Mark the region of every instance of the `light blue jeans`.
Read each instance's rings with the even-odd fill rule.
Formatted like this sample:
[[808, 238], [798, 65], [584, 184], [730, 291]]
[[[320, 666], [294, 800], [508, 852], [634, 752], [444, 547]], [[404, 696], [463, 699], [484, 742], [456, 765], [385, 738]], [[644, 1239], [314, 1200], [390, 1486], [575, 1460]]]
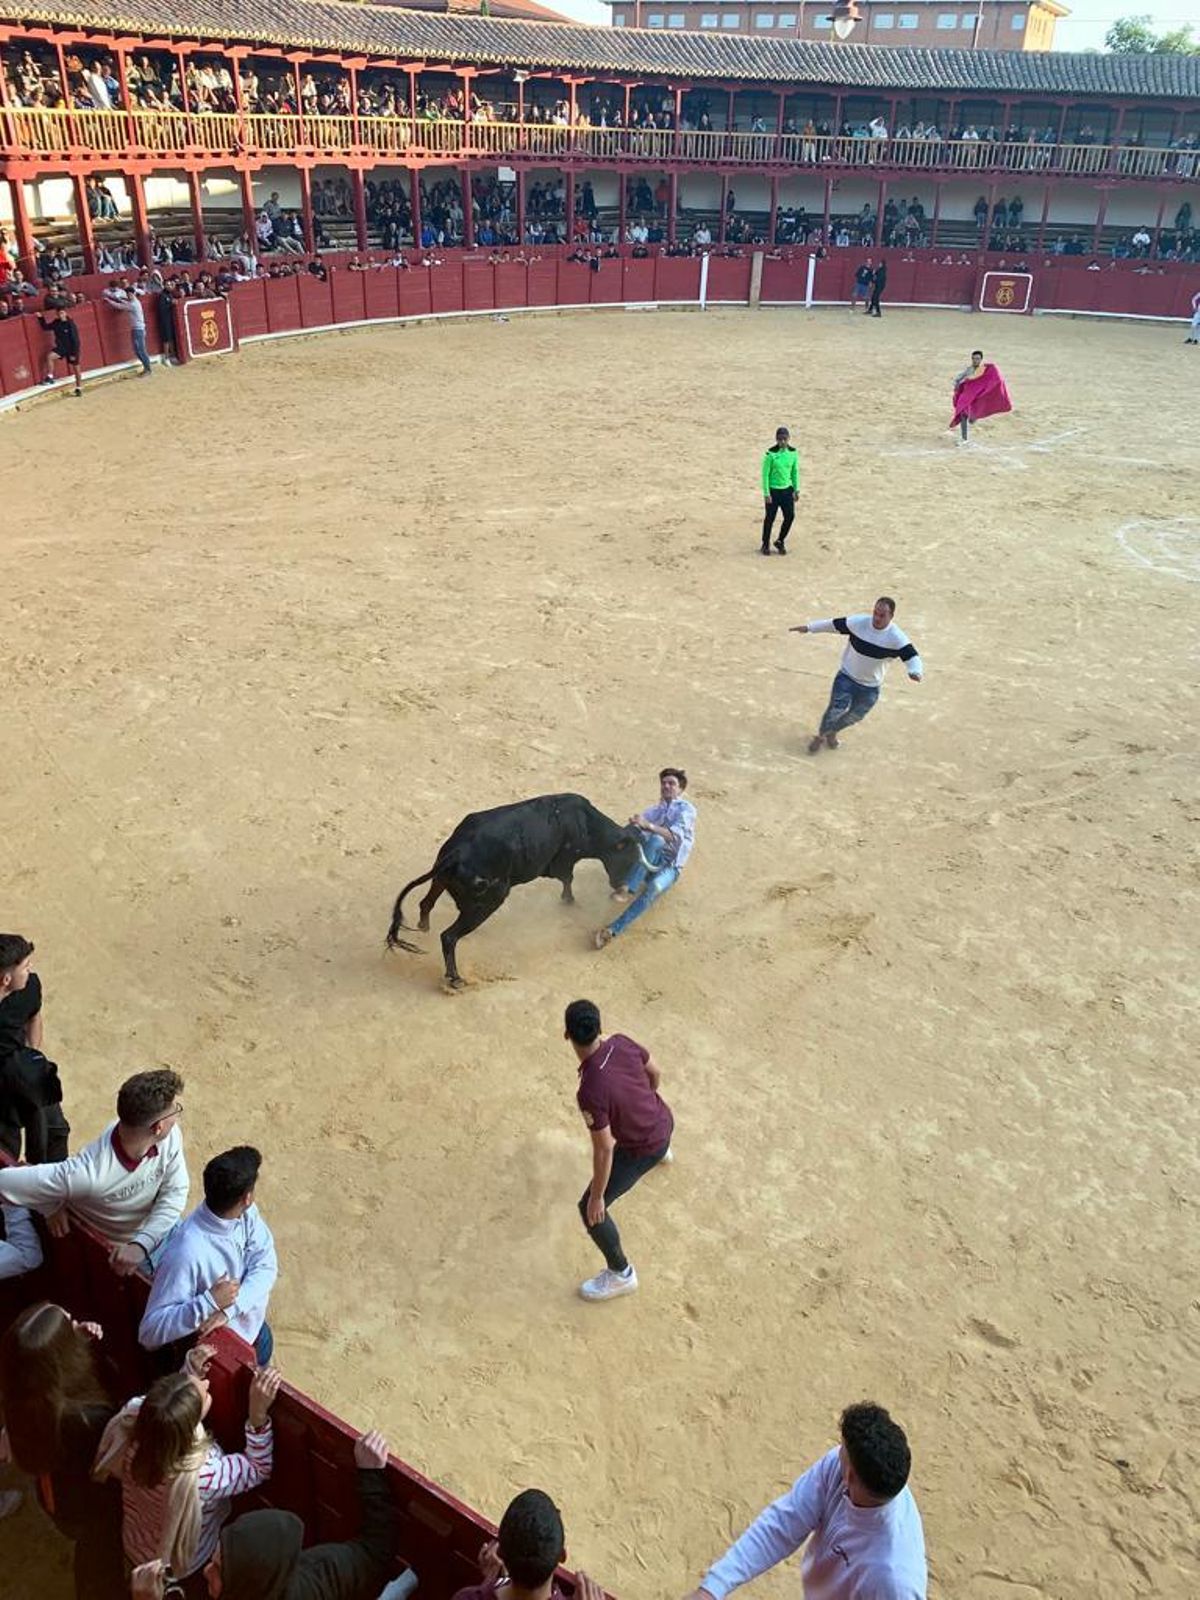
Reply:
[[880, 693], [879, 687], [860, 684], [843, 671], [838, 671], [834, 680], [829, 703], [820, 725], [820, 734], [838, 733], [862, 720], [876, 704]]
[[651, 874], [639, 861], [626, 881], [625, 888], [636, 896], [618, 918], [609, 925], [609, 932], [615, 937], [622, 933], [658, 899], [672, 887], [679, 877], [679, 869], [671, 864], [659, 866], [667, 847], [664, 841], [657, 835], [650, 835], [642, 846], [643, 852], [654, 869]]
[[147, 351], [145, 329], [135, 326], [131, 326], [131, 337], [134, 354], [141, 363], [145, 372], [151, 372], [151, 362]]

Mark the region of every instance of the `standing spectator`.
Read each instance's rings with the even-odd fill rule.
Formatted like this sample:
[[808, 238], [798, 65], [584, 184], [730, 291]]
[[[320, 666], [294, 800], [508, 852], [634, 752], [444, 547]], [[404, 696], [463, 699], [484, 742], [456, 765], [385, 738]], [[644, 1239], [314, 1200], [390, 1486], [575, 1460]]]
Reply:
[[630, 819], [630, 825], [649, 836], [641, 848], [642, 862], [633, 869], [623, 890], [616, 891], [614, 897], [632, 900], [625, 911], [595, 935], [596, 948], [601, 949], [623, 932], [677, 881], [694, 845], [696, 809], [684, 796], [688, 781], [684, 769], [666, 768], [659, 773], [660, 802]]
[[81, 342], [77, 324], [69, 315], [65, 307], [59, 306], [50, 320], [39, 312], [37, 320], [44, 331], [50, 333], [53, 343], [46, 357], [46, 373], [42, 381], [47, 385], [55, 383], [52, 367], [55, 359], [63, 360], [74, 379], [73, 396], [81, 398], [82, 392], [80, 365]]
[[99, 1442], [115, 1408], [96, 1349], [103, 1332], [96, 1324], [75, 1322], [62, 1307], [43, 1301], [24, 1310], [9, 1327], [0, 1344], [0, 1406], [11, 1456], [22, 1470], [47, 1482], [46, 1504], [58, 1530], [74, 1544], [74, 1584], [76, 1600], [115, 1600], [126, 1592], [120, 1542], [120, 1496], [113, 1486], [97, 1486], [90, 1473]]
[[604, 1256], [606, 1269], [581, 1285], [580, 1293], [586, 1300], [603, 1300], [634, 1292], [638, 1286], [637, 1273], [622, 1250], [619, 1232], [609, 1213], [610, 1205], [669, 1155], [674, 1124], [672, 1113], [658, 1093], [661, 1073], [648, 1051], [631, 1039], [619, 1034], [602, 1037], [600, 1010], [589, 1000], [576, 1000], [565, 1009], [565, 1035], [579, 1062], [577, 1103], [592, 1137], [593, 1179], [579, 1201], [579, 1211], [587, 1231]]
[[106, 303], [126, 317], [128, 322], [133, 352], [142, 365], [142, 376], [151, 376], [152, 368], [146, 345], [144, 312], [141, 301], [136, 292], [126, 286], [117, 286], [105, 290], [102, 297]]
[[869, 304], [873, 272], [873, 263], [871, 258], [867, 258], [856, 270], [852, 291], [852, 297], [850, 305], [851, 311], [855, 310], [859, 300]]
[[[501, 1521], [497, 1540], [484, 1544], [478, 1559], [483, 1582], [459, 1590], [452, 1600], [540, 1600], [566, 1600], [554, 1579], [555, 1570], [567, 1560], [561, 1514], [547, 1493], [533, 1488], [519, 1493], [508, 1506]], [[576, 1600], [603, 1600], [603, 1591], [597, 1583], [582, 1572], [577, 1573]]]
[[[416, 1587], [416, 1574], [410, 1569], [380, 1590], [392, 1565], [395, 1541], [395, 1508], [384, 1473], [390, 1451], [382, 1434], [373, 1431], [355, 1440], [354, 1457], [363, 1512], [363, 1528], [358, 1539], [303, 1548], [305, 1528], [295, 1513], [272, 1509], [249, 1512], [226, 1525], [204, 1573], [208, 1595], [216, 1600], [364, 1600], [404, 1600]], [[133, 1574], [133, 1600], [160, 1600], [164, 1592], [160, 1562], [156, 1574], [139, 1567]]]
[[251, 1383], [243, 1454], [227, 1455], [202, 1425], [212, 1403], [205, 1371], [213, 1351], [202, 1345], [190, 1354], [184, 1371], [158, 1378], [145, 1395], [129, 1401], [105, 1428], [93, 1470], [98, 1481], [113, 1477], [122, 1485], [122, 1539], [126, 1560], [133, 1566], [158, 1560], [166, 1561], [177, 1579], [187, 1579], [211, 1561], [233, 1497], [255, 1488], [270, 1477], [273, 1463], [273, 1436], [270, 1413], [282, 1379], [271, 1367], [257, 1370]]
[[796, 494], [799, 486], [798, 453], [790, 444], [790, 432], [785, 426], [776, 429], [775, 443], [764, 452], [761, 475], [765, 509], [761, 537], [761, 554], [770, 555], [771, 534], [777, 511], [782, 513], [782, 520], [775, 547], [780, 556], [786, 555], [786, 539], [794, 520]]
[[210, 1159], [203, 1172], [205, 1199], [172, 1234], [155, 1269], [151, 1291], [139, 1331], [139, 1342], [149, 1350], [198, 1334], [202, 1337], [225, 1325], [254, 1348], [260, 1367], [270, 1362], [274, 1343], [265, 1313], [278, 1270], [274, 1240], [254, 1201], [262, 1157], [255, 1148], [243, 1145]]
[[27, 1209], [0, 1203], [0, 1280], [14, 1278], [35, 1270], [42, 1264], [43, 1256], [41, 1246], [31, 1215]]
[[67, 1155], [70, 1129], [61, 1108], [62, 1090], [56, 1065], [43, 1054], [42, 990], [39, 977], [31, 968], [34, 945], [21, 935], [0, 934], [0, 1146], [15, 1158], [21, 1157], [23, 1133], [25, 1161], [32, 1163], [63, 1161]]
[[77, 1154], [63, 1161], [0, 1171], [0, 1200], [28, 1206], [46, 1216], [50, 1232], [58, 1237], [69, 1231], [69, 1209], [110, 1241], [109, 1265], [122, 1276], [149, 1262], [180, 1216], [188, 1195], [188, 1179], [179, 1122], [183, 1079], [169, 1068], [135, 1074], [122, 1085], [117, 1098], [117, 1121]]
[[871, 280], [871, 296], [865, 314], [881, 317], [881, 297], [887, 283], [887, 270], [886, 261], [882, 260], [874, 269]]
[[801, 1563], [803, 1590], [809, 1600], [926, 1600], [927, 1568], [921, 1517], [907, 1483], [912, 1459], [905, 1433], [883, 1407], [866, 1402], [848, 1407], [841, 1416], [841, 1446], [832, 1448], [794, 1483], [791, 1489], [765, 1510], [707, 1574], [688, 1600], [719, 1600], [794, 1554], [808, 1540]]
[[887, 659], [902, 659], [911, 680], [921, 682], [924, 671], [920, 656], [908, 636], [894, 624], [895, 602], [890, 596], [878, 597], [872, 612], [815, 621], [793, 627], [789, 631], [808, 633], [837, 632], [847, 637], [847, 644], [833, 683], [829, 702], [816, 735], [809, 741], [809, 754], [816, 754], [823, 745], [837, 749], [839, 733], [862, 720], [873, 708], [881, 691]]

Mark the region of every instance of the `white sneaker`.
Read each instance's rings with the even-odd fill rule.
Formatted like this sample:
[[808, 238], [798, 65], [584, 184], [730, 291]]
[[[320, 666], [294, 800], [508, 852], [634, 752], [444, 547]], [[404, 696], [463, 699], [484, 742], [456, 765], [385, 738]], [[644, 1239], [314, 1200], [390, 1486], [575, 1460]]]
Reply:
[[623, 1275], [606, 1268], [597, 1276], [585, 1281], [580, 1287], [580, 1295], [588, 1301], [605, 1300], [632, 1293], [638, 1289], [638, 1281], [635, 1269], [631, 1265]]
[[667, 1150], [660, 1160], [660, 1165], [668, 1165], [673, 1164], [675, 1160], [672, 1147], [669, 1146]]

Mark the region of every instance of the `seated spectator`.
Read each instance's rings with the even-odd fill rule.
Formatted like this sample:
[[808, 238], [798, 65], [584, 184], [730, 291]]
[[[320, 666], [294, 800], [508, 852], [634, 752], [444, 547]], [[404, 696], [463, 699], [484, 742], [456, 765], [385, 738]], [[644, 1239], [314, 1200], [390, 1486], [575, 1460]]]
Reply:
[[183, 1079], [169, 1068], [135, 1074], [122, 1085], [117, 1098], [117, 1122], [68, 1160], [0, 1171], [0, 1200], [27, 1206], [47, 1217], [50, 1232], [58, 1237], [69, 1231], [69, 1210], [110, 1241], [109, 1265], [123, 1276], [150, 1261], [179, 1218], [188, 1195], [188, 1178], [179, 1124]]
[[232, 1499], [269, 1479], [273, 1462], [273, 1436], [270, 1413], [282, 1379], [271, 1367], [257, 1370], [251, 1383], [243, 1454], [226, 1455], [202, 1424], [212, 1402], [205, 1373], [213, 1351], [202, 1345], [190, 1353], [184, 1371], [158, 1378], [145, 1395], [129, 1401], [104, 1429], [93, 1470], [97, 1480], [117, 1479], [122, 1493], [122, 1541], [126, 1559], [133, 1567], [158, 1560], [168, 1563], [176, 1579], [187, 1579], [211, 1561]]
[[[500, 1524], [497, 1540], [484, 1545], [478, 1558], [483, 1582], [457, 1591], [454, 1600], [492, 1600], [501, 1590], [505, 1600], [565, 1600], [554, 1579], [555, 1570], [567, 1560], [561, 1514], [548, 1495], [537, 1489], [527, 1489], [516, 1496], [506, 1510]], [[583, 1572], [579, 1572], [576, 1593], [578, 1600], [602, 1600], [603, 1589]]]
[[43, 1256], [40, 1242], [30, 1212], [24, 1208], [0, 1203], [0, 1280], [18, 1277], [35, 1270], [42, 1264]]
[[76, 1600], [115, 1600], [126, 1592], [120, 1542], [120, 1497], [114, 1486], [100, 1486], [90, 1477], [97, 1446], [115, 1409], [97, 1347], [103, 1331], [95, 1324], [75, 1322], [62, 1307], [43, 1301], [21, 1312], [0, 1341], [0, 1407], [11, 1457], [22, 1471], [45, 1480], [44, 1502], [59, 1532], [74, 1544], [74, 1587]]
[[270, 1361], [274, 1343], [265, 1315], [278, 1270], [274, 1239], [254, 1202], [262, 1157], [256, 1149], [242, 1145], [210, 1159], [203, 1172], [205, 1199], [172, 1234], [156, 1268], [152, 1288], [139, 1331], [139, 1341], [146, 1349], [158, 1349], [168, 1343], [210, 1333], [225, 1325], [254, 1348], [260, 1366]]
[[[30, 966], [35, 946], [21, 935], [0, 934], [0, 1146], [15, 1158], [21, 1157], [24, 1133], [24, 1159], [29, 1163], [54, 1162], [66, 1159], [70, 1129], [61, 1108], [63, 1096], [57, 1066], [43, 1054], [42, 993], [40, 979]], [[76, 329], [74, 370], [78, 384], [78, 337]], [[55, 314], [75, 329], [75, 325], [62, 309]], [[47, 320], [39, 315], [38, 320], [45, 329]]]

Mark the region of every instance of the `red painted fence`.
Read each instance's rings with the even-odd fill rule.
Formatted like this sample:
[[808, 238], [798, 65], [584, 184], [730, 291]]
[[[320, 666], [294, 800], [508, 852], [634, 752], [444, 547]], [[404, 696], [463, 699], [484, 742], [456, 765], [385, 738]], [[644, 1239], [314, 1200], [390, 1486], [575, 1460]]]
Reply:
[[[596, 267], [550, 253], [532, 261], [487, 258], [476, 252], [444, 251], [438, 264], [401, 269], [385, 265], [361, 272], [334, 265], [325, 283], [309, 276], [260, 280], [235, 286], [230, 295], [237, 340], [378, 320], [549, 307], [631, 304], [696, 304], [700, 293], [701, 261], [694, 257], [650, 256], [600, 260]], [[1077, 259], [1030, 258], [1034, 310], [1177, 319], [1190, 317], [1200, 288], [1200, 265], [1119, 263], [1092, 270]], [[999, 258], [938, 259], [935, 252], [836, 250], [816, 262], [812, 295], [816, 303], [849, 302], [855, 268], [869, 255], [888, 260], [887, 304], [976, 307], [983, 271], [999, 269]], [[0, 397], [22, 394], [41, 381], [50, 340], [31, 315], [0, 322]], [[97, 297], [72, 311], [81, 331], [84, 371], [93, 371], [131, 361], [126, 321]], [[763, 262], [761, 296], [763, 303], [796, 304], [805, 301], [810, 254], [802, 250]], [[753, 258], [711, 255], [708, 263], [707, 298], [713, 304], [747, 304], [750, 292]], [[72, 287], [97, 296], [107, 278], [73, 280]], [[157, 316], [146, 316], [150, 352], [160, 349]]]

